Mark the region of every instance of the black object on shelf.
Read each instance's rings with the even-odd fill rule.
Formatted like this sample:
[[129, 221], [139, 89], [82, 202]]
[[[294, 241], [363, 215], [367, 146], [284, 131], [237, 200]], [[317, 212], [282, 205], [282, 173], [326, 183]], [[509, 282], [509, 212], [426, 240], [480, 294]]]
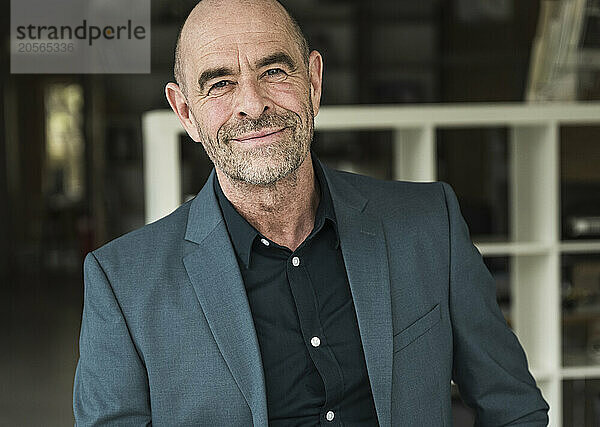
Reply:
[[600, 183], [564, 182], [561, 187], [562, 211], [561, 215], [562, 223], [562, 235], [563, 239], [596, 239], [600, 238]]

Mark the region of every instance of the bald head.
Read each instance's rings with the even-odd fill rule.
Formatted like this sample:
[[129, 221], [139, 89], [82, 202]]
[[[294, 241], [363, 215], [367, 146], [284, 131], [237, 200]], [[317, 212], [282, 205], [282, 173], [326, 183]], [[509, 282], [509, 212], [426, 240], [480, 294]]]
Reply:
[[282, 26], [288, 32], [295, 42], [306, 67], [308, 68], [309, 54], [309, 48], [306, 38], [297, 22], [277, 0], [201, 0], [190, 13], [182, 26], [178, 35], [175, 50], [174, 75], [176, 82], [187, 97], [187, 88], [185, 72], [187, 58], [190, 52], [195, 46], [193, 34], [202, 30], [208, 23], [215, 24], [228, 25], [228, 19], [258, 8], [263, 13], [259, 13], [264, 19], [272, 22], [274, 26]]

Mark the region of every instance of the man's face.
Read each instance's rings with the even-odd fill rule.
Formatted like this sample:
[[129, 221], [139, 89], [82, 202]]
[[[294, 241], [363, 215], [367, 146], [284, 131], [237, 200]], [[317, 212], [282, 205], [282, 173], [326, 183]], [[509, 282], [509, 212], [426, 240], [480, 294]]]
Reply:
[[[269, 15], [258, 7], [235, 12], [230, 9], [220, 10], [221, 19], [203, 19], [204, 25], [189, 30], [184, 63], [188, 104], [197, 135], [214, 164], [229, 177], [254, 184], [270, 184], [288, 175], [299, 167], [309, 153], [313, 132], [313, 119], [317, 110], [312, 103], [311, 78], [297, 42], [285, 21]], [[319, 62], [319, 87], [320, 83], [320, 66]]]

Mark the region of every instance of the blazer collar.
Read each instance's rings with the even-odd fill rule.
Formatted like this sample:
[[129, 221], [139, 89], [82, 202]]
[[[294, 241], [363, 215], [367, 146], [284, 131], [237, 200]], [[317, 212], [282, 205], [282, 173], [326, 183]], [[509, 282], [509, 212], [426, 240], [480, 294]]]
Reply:
[[186, 240], [199, 244], [223, 221], [223, 218], [213, 188], [215, 176], [215, 169], [213, 168], [206, 182], [201, 190], [192, 201], [189, 212], [185, 235]]

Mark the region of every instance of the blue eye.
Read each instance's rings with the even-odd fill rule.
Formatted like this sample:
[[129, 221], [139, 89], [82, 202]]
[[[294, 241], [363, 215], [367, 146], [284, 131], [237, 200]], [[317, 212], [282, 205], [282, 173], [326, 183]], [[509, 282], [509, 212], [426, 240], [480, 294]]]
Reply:
[[211, 87], [214, 88], [222, 88], [228, 85], [229, 83], [228, 81], [224, 80], [223, 80], [216, 83]]
[[220, 93], [224, 92], [229, 89], [230, 86], [233, 85], [233, 82], [228, 80], [221, 80], [211, 86], [208, 92], [209, 95], [213, 93], [213, 92]]
[[285, 78], [287, 76], [286, 72], [279, 68], [273, 68], [266, 71], [265, 70], [264, 76], [269, 77]]

